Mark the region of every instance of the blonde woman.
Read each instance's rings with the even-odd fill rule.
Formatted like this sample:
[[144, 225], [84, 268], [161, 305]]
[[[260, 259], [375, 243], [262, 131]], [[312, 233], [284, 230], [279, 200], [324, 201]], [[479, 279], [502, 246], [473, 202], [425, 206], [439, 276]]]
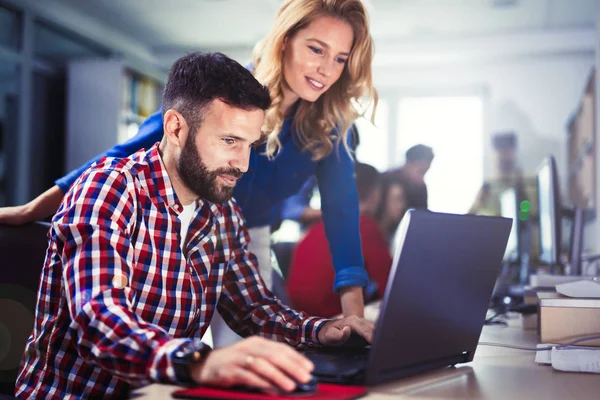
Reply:
[[[357, 114], [352, 104], [354, 99], [376, 103], [377, 95], [372, 83], [371, 67], [373, 47], [366, 10], [360, 0], [287, 0], [278, 11], [272, 30], [255, 48], [253, 70], [255, 77], [270, 90], [272, 104], [267, 112], [263, 130], [267, 142], [251, 152], [249, 170], [237, 183], [234, 196], [242, 209], [252, 238], [251, 249], [258, 257], [262, 276], [268, 287], [270, 279], [270, 225], [278, 218], [280, 206], [284, 200], [298, 191], [309, 177], [316, 175], [321, 195], [323, 221], [336, 274], [333, 290], [340, 292], [343, 314], [363, 316], [362, 288], [369, 283], [362, 259], [359, 231], [359, 212], [358, 197], [353, 176], [353, 161], [348, 149], [348, 131]], [[56, 181], [57, 185], [26, 205], [0, 210], [0, 223], [22, 223], [46, 217], [55, 211], [68, 188], [90, 163]], [[147, 118], [134, 138], [111, 149], [90, 162], [104, 156], [126, 156], [142, 148], [149, 148], [163, 136], [161, 111]], [[237, 140], [233, 132], [223, 136], [223, 146], [231, 145]]]

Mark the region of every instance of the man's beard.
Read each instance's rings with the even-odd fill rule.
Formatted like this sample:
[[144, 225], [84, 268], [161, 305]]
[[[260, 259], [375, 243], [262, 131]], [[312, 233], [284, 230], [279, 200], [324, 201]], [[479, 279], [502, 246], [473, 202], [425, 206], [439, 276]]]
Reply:
[[177, 166], [177, 170], [181, 179], [186, 186], [199, 197], [215, 203], [223, 203], [232, 198], [234, 186], [219, 185], [216, 178], [220, 175], [228, 175], [238, 179], [242, 177], [243, 173], [238, 169], [234, 168], [219, 168], [211, 172], [202, 160], [193, 140], [193, 135], [189, 135], [180, 156]]

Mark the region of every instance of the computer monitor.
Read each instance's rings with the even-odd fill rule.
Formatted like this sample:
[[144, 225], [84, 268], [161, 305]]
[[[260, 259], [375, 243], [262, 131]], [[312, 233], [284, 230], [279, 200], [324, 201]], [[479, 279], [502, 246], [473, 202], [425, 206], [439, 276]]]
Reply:
[[510, 263], [519, 263], [520, 259], [520, 253], [519, 222], [519, 200], [517, 194], [517, 190], [514, 188], [509, 188], [502, 192], [499, 197], [500, 207], [500, 213], [502, 217], [511, 218], [513, 222], [509, 238], [504, 256], [504, 261]]
[[547, 156], [542, 162], [538, 168], [537, 173], [538, 195], [538, 207], [540, 239], [540, 261], [550, 265], [560, 265], [561, 231], [561, 219], [562, 217], [558, 176], [555, 158], [552, 156]]
[[569, 267], [569, 273], [575, 275], [581, 274], [581, 256], [583, 245], [583, 236], [584, 226], [583, 210], [579, 208], [568, 208], [561, 204], [556, 159], [552, 156], [548, 156], [542, 162], [537, 171], [539, 227], [540, 235], [540, 261], [551, 266], [565, 267], [561, 261], [562, 226], [562, 219], [567, 217], [570, 221], [570, 231], [568, 255]]
[[582, 275], [582, 257], [584, 234], [584, 210], [580, 208], [575, 207], [564, 211], [567, 217], [571, 220], [571, 224], [568, 253], [569, 257], [569, 269], [568, 271], [570, 275]]

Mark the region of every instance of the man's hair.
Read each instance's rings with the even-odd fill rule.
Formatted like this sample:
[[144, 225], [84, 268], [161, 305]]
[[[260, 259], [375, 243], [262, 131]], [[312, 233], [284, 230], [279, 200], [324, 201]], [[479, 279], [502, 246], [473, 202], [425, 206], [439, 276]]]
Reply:
[[370, 195], [378, 188], [381, 178], [381, 174], [377, 169], [370, 165], [357, 162], [355, 165], [355, 180], [360, 202], [367, 200]]
[[406, 151], [405, 156], [407, 162], [420, 162], [418, 161], [432, 162], [434, 156], [433, 149], [430, 147], [422, 144], [418, 144], [410, 148]]
[[169, 73], [163, 96], [163, 118], [166, 110], [173, 109], [182, 114], [189, 126], [190, 133], [194, 134], [201, 124], [205, 107], [214, 100], [218, 99], [233, 107], [249, 110], [254, 109], [268, 110], [271, 101], [268, 89], [259, 83], [248, 70], [235, 61], [221, 53], [211, 53], [195, 52], [182, 57], [173, 63]]
[[498, 150], [507, 149], [516, 149], [517, 145], [517, 135], [513, 132], [499, 132], [492, 135], [492, 142], [494, 149]]

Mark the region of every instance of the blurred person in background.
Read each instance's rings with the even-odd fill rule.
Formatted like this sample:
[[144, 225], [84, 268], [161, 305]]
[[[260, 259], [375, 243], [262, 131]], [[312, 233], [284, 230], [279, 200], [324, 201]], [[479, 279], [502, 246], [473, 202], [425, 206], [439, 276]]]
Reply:
[[375, 218], [386, 241], [391, 251], [393, 250], [394, 238], [398, 226], [408, 208], [407, 203], [405, 188], [394, 179], [384, 174], [382, 178], [382, 187], [380, 200], [376, 210]]
[[[311, 314], [313, 312], [326, 317], [331, 317], [342, 313], [339, 296], [331, 290], [335, 279], [323, 221], [312, 226], [297, 246], [294, 252], [286, 287], [289, 300], [293, 307]], [[377, 223], [373, 218], [379, 204], [381, 195], [381, 177], [379, 172], [373, 167], [367, 164], [357, 163], [355, 167], [356, 183], [360, 201], [360, 234], [362, 246], [362, 251], [366, 270], [373, 285], [368, 286], [366, 298], [379, 298], [383, 297], [391, 265], [392, 259], [388, 250], [388, 245]]]
[[527, 259], [536, 260], [539, 256], [539, 225], [538, 206], [537, 179], [535, 175], [525, 175], [518, 161], [518, 135], [514, 132], [498, 132], [492, 135], [492, 144], [495, 154], [495, 171], [492, 177], [483, 183], [468, 213], [481, 215], [502, 216], [501, 198], [506, 191], [514, 189], [517, 202], [517, 209], [510, 212], [519, 218], [514, 222], [517, 224], [520, 256], [527, 255]]
[[518, 164], [517, 153], [517, 135], [513, 132], [499, 132], [492, 135], [492, 145], [495, 152], [496, 164], [496, 169], [494, 177], [484, 182], [469, 210], [470, 214], [497, 216], [501, 216], [500, 203], [500, 195], [506, 190], [512, 188], [516, 188], [520, 198], [524, 198], [524, 184], [522, 171]]
[[495, 151], [496, 161], [496, 172], [492, 178], [483, 183], [482, 187], [478, 193], [474, 202], [468, 213], [475, 214], [497, 216], [501, 215], [500, 204], [500, 197], [502, 193], [508, 189], [516, 189], [517, 196], [520, 202], [525, 200], [529, 202], [529, 217], [534, 220], [537, 216], [537, 181], [535, 175], [526, 176], [523, 172], [518, 161], [518, 136], [513, 132], [500, 132], [492, 135], [492, 144]]
[[405, 154], [405, 163], [402, 167], [385, 172], [385, 177], [391, 181], [398, 183], [403, 187], [406, 200], [406, 208], [423, 209], [428, 209], [428, 195], [427, 186], [425, 182], [425, 175], [429, 170], [434, 157], [434, 153], [432, 148], [422, 144], [418, 144], [408, 149]]
[[[261, 272], [266, 284], [270, 286], [271, 264], [270, 227], [279, 217], [281, 203], [299, 190], [310, 176], [316, 175], [321, 195], [321, 209], [335, 273], [334, 291], [340, 294], [343, 313], [347, 315], [364, 315], [363, 289], [369, 283], [362, 256], [359, 229], [359, 202], [354, 180], [354, 162], [349, 150], [349, 128], [358, 115], [352, 101], [356, 99], [377, 105], [377, 93], [373, 86], [371, 66], [374, 52], [367, 13], [361, 0], [286, 0], [280, 8], [270, 34], [255, 47], [253, 64], [250, 68], [257, 80], [269, 89], [272, 102], [267, 112], [262, 130], [267, 137], [266, 142], [251, 150], [249, 170], [235, 187], [234, 195], [247, 221], [251, 239], [250, 250], [257, 255]], [[65, 192], [89, 165], [105, 156], [126, 156], [142, 148], [149, 148], [163, 137], [162, 113], [160, 109], [141, 125], [138, 134], [127, 142], [116, 146], [57, 181], [56, 185], [26, 205], [0, 209], [0, 223], [20, 224], [47, 217], [55, 213]], [[214, 321], [213, 331], [216, 347], [232, 343], [237, 337], [222, 333], [223, 322]]]

